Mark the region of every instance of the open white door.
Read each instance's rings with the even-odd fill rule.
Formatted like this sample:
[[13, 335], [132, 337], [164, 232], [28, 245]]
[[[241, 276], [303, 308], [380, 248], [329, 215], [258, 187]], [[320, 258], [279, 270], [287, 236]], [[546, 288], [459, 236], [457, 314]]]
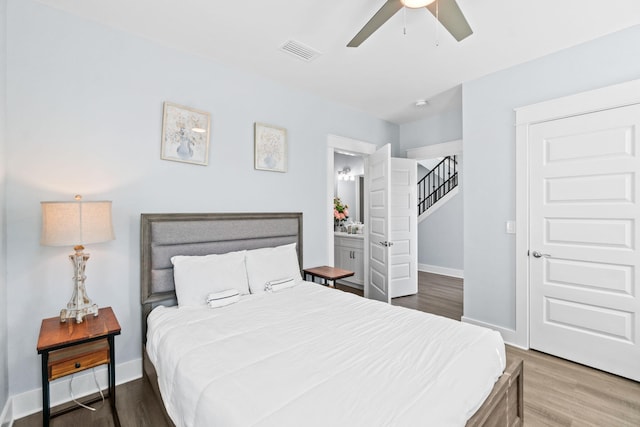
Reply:
[[392, 158], [391, 163], [390, 212], [390, 240], [393, 244], [390, 249], [390, 290], [391, 298], [416, 294], [418, 290], [417, 270], [417, 240], [418, 236], [417, 227], [417, 163], [416, 159]]
[[390, 206], [391, 156], [390, 145], [387, 144], [368, 157], [368, 169], [366, 174], [368, 198], [368, 218], [365, 222], [368, 236], [367, 242], [369, 246], [368, 279], [365, 283], [365, 297], [389, 303], [391, 298], [390, 286], [390, 270], [391, 266], [389, 262], [390, 248]]

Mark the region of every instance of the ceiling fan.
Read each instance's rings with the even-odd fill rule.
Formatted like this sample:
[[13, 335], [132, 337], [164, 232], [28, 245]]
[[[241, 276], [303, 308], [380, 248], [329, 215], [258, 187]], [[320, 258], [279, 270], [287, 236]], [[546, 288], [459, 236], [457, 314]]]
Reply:
[[417, 8], [426, 7], [458, 42], [472, 34], [473, 32], [462, 12], [455, 0], [388, 0], [365, 25], [347, 45], [347, 47], [357, 47], [375, 32], [379, 28], [403, 7], [416, 9]]

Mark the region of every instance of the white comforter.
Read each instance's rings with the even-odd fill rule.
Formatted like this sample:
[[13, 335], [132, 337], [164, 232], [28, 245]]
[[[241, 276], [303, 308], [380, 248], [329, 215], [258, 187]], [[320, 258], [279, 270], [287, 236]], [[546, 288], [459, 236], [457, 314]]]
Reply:
[[237, 303], [221, 308], [156, 308], [148, 317], [147, 352], [158, 372], [159, 385], [167, 411], [177, 426], [325, 426], [463, 426], [482, 403], [505, 368], [504, 344], [499, 334], [490, 330], [428, 314], [372, 301], [353, 295], [306, 282], [300, 285], [277, 292], [246, 296]]

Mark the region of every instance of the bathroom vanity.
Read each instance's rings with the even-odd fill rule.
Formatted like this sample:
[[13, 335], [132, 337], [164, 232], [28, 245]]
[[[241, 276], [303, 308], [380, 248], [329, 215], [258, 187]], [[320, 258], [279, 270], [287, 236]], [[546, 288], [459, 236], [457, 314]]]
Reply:
[[339, 280], [343, 283], [359, 289], [363, 289], [364, 281], [364, 234], [350, 234], [343, 232], [334, 232], [334, 265], [339, 268], [352, 271], [355, 273], [353, 276]]

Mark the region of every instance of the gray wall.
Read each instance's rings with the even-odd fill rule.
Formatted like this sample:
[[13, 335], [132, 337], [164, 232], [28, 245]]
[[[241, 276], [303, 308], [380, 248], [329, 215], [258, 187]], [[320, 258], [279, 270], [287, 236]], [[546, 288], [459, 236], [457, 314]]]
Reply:
[[0, 0], [0, 413], [1, 415], [8, 399], [8, 348], [7, 325], [7, 293], [6, 270], [6, 233], [5, 210], [5, 185], [6, 167], [5, 144], [6, 90], [6, 28], [7, 18], [6, 12], [7, 0]]
[[[457, 270], [464, 270], [463, 207], [462, 185], [459, 184], [459, 193], [418, 225], [418, 264], [441, 267]], [[462, 138], [462, 111], [456, 110], [433, 116], [423, 120], [400, 125], [400, 157], [405, 157], [407, 149], [420, 147], [442, 143]]]
[[429, 173], [429, 169], [426, 168], [420, 164], [418, 164], [418, 169], [417, 176], [419, 182], [422, 178], [423, 178]]
[[452, 110], [440, 114], [431, 116], [421, 120], [400, 125], [400, 141], [397, 148], [394, 152], [394, 156], [401, 157], [406, 157], [406, 150], [461, 139], [462, 137], [462, 110]]
[[[332, 263], [326, 257], [326, 166], [327, 134], [334, 134], [375, 143], [398, 143], [398, 126], [350, 109], [194, 55], [182, 53], [42, 5], [32, 0], [10, 0], [8, 4], [7, 159], [7, 264], [12, 266], [7, 275], [9, 348], [10, 391], [12, 395], [40, 387], [39, 361], [35, 348], [41, 318], [55, 316], [71, 296], [71, 265], [66, 257], [73, 248], [40, 247], [40, 200], [70, 200], [75, 193], [83, 194], [86, 200], [112, 199], [116, 241], [86, 247], [91, 256], [86, 272], [88, 293], [99, 306], [112, 306], [122, 325], [122, 335], [116, 338], [118, 363], [140, 359], [139, 260], [139, 215], [144, 212], [200, 212], [301, 211], [304, 215], [304, 267]], [[211, 112], [212, 128], [208, 167], [160, 160], [162, 101], [170, 101]], [[256, 120], [288, 129], [289, 169], [287, 173], [256, 171], [253, 167], [253, 124]]]
[[514, 108], [626, 81], [640, 78], [640, 25], [464, 84], [463, 90], [464, 210], [464, 243], [465, 275], [464, 316], [510, 329], [515, 328], [515, 235], [505, 234], [505, 221], [515, 219], [515, 117]]
[[427, 266], [433, 266], [462, 271], [464, 270], [464, 244], [463, 221], [463, 206], [462, 187], [460, 192], [439, 208], [418, 225], [418, 263]]

